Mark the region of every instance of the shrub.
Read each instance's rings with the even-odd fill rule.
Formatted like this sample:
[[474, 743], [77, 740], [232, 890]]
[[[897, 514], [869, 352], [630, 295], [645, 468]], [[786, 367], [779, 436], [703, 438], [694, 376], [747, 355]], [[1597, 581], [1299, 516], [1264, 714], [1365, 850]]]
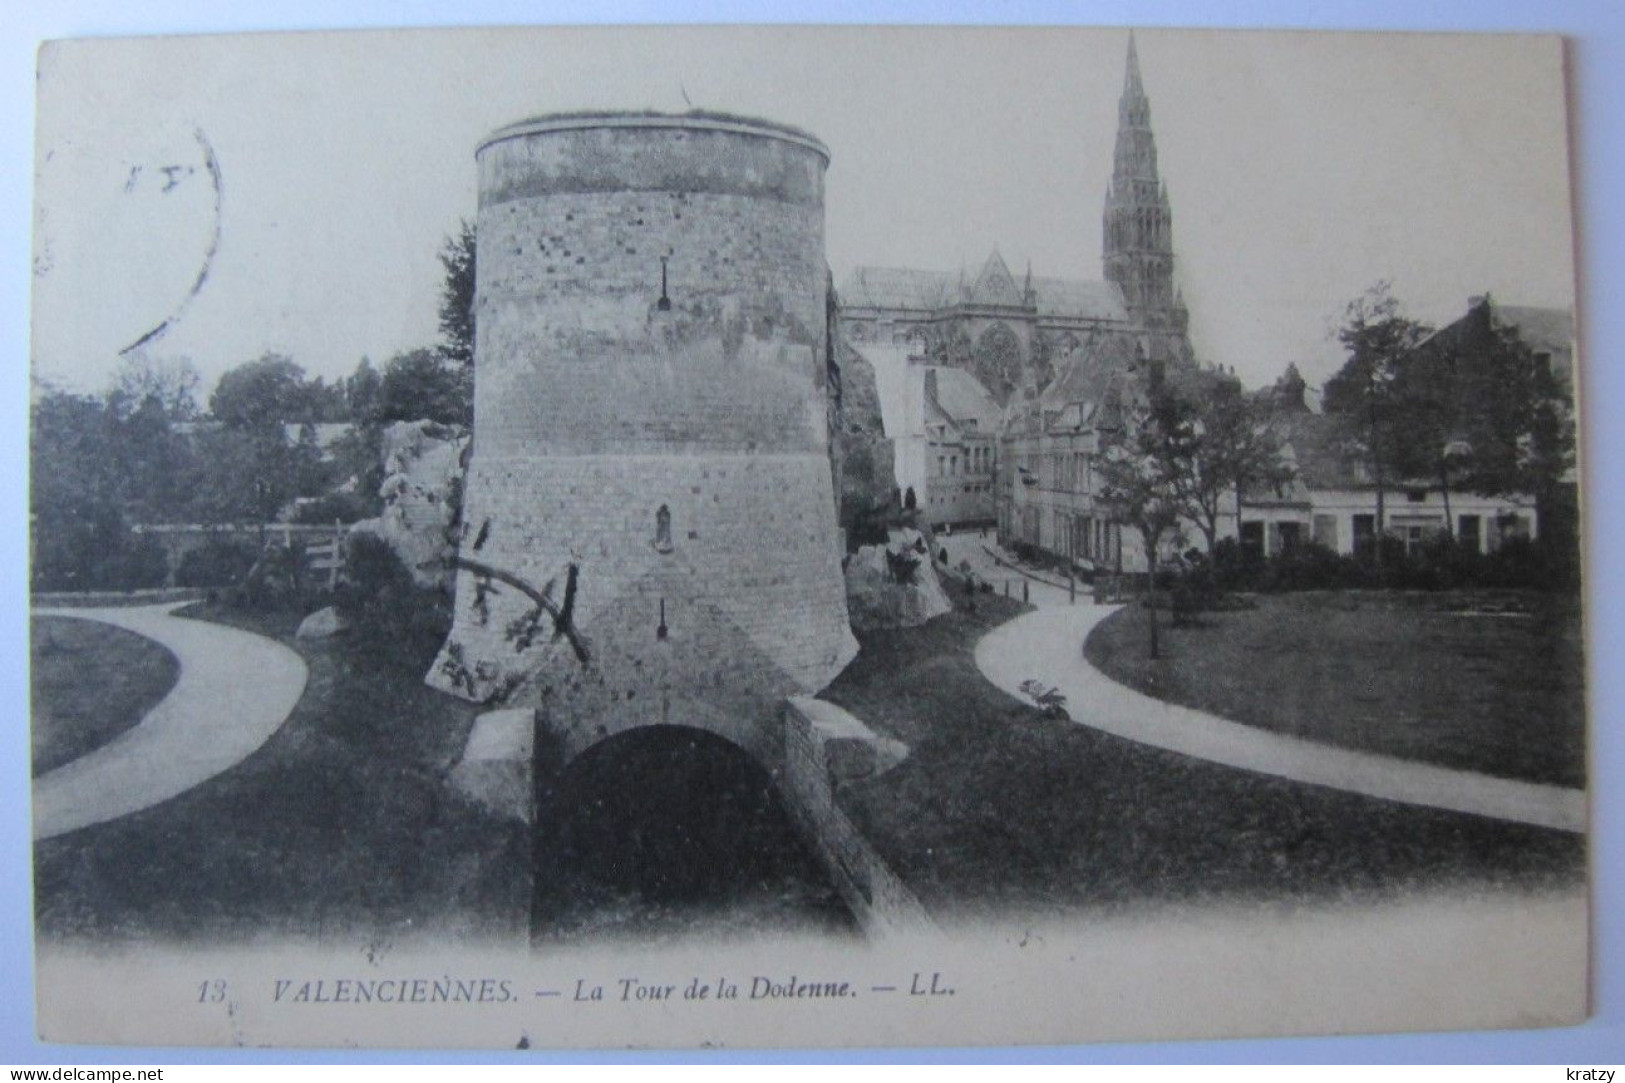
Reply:
[[245, 542], [212, 537], [201, 547], [185, 554], [177, 570], [176, 584], [183, 587], [222, 587], [235, 585], [243, 581], [255, 562], [254, 548]]
[[236, 605], [259, 611], [270, 611], [299, 609], [308, 606], [302, 555], [298, 547], [272, 543], [263, 550], [243, 577], [241, 584], [230, 596]]
[[843, 506], [841, 515], [846, 531], [847, 552], [855, 552], [863, 546], [884, 545], [889, 539], [888, 528], [897, 517], [891, 507], [877, 504], [860, 495], [848, 497]]
[[1549, 588], [1559, 585], [1564, 578], [1548, 550], [1533, 541], [1522, 537], [1505, 540], [1496, 551], [1484, 559], [1482, 570], [1483, 585], [1508, 588], [1524, 587]]
[[159, 541], [151, 535], [137, 534], [128, 528], [117, 511], [107, 506], [88, 509], [49, 508], [38, 514], [32, 525], [35, 543], [31, 573], [33, 589], [77, 591], [134, 590], [163, 586], [168, 572], [167, 558]]
[[1259, 589], [1264, 562], [1254, 551], [1241, 546], [1236, 538], [1225, 538], [1218, 541], [1211, 552], [1208, 563], [1216, 592]]
[[1285, 591], [1336, 589], [1350, 586], [1350, 570], [1341, 557], [1329, 548], [1316, 543], [1302, 543], [1291, 547], [1270, 558], [1265, 571], [1264, 586], [1266, 590]]
[[902, 585], [914, 584], [921, 561], [909, 552], [896, 552], [885, 550], [888, 572], [893, 580]]
[[452, 624], [452, 602], [448, 591], [435, 587], [421, 587], [387, 541], [365, 531], [347, 537], [335, 605], [350, 627], [350, 637], [359, 647], [394, 659], [404, 668], [416, 670], [429, 666]]

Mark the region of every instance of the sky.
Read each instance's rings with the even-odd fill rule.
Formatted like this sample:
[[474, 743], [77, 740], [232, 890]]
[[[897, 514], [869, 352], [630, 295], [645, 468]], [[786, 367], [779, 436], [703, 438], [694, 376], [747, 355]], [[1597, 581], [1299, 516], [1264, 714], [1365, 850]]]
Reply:
[[[92, 391], [109, 382], [121, 350], [151, 333], [142, 348], [161, 358], [189, 357], [209, 388], [223, 370], [275, 350], [328, 379], [436, 340], [441, 243], [476, 207], [474, 147], [491, 130], [527, 115], [580, 108], [717, 109], [767, 117], [807, 128], [828, 144], [827, 255], [838, 282], [857, 264], [976, 270], [995, 247], [1017, 274], [1100, 279], [1100, 210], [1109, 176], [1127, 39], [1125, 30], [663, 27], [379, 32], [93, 40], [45, 50], [40, 59], [34, 262], [34, 376], [61, 386]], [[1317, 385], [1341, 360], [1330, 332], [1347, 302], [1383, 278], [1417, 318], [1448, 322], [1485, 291], [1507, 302], [1572, 307], [1574, 280], [1561, 51], [1554, 37], [1139, 31], [1137, 41], [1162, 167], [1173, 205], [1175, 250], [1199, 358], [1235, 368], [1249, 386], [1271, 381], [1292, 361]]]

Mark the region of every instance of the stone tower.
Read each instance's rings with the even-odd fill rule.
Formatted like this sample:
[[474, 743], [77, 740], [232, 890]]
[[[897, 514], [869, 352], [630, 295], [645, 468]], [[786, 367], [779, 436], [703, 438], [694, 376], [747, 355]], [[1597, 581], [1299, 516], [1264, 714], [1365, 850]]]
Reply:
[[640, 725], [681, 724], [717, 732], [771, 764], [777, 759], [779, 701], [826, 685], [856, 653], [847, 618], [829, 450], [824, 180], [829, 152], [810, 135], [765, 122], [713, 115], [594, 114], [545, 117], [501, 129], [480, 145], [474, 446], [466, 477], [454, 626], [429, 678], [432, 685], [476, 701], [537, 707], [572, 755], [603, 738]]
[[1187, 308], [1175, 285], [1171, 208], [1165, 183], [1160, 179], [1149, 102], [1143, 87], [1135, 41], [1130, 33], [1123, 90], [1119, 103], [1119, 125], [1115, 146], [1113, 175], [1105, 200], [1103, 216], [1103, 261], [1105, 277], [1121, 288], [1131, 320], [1144, 335], [1153, 360], [1190, 360]]

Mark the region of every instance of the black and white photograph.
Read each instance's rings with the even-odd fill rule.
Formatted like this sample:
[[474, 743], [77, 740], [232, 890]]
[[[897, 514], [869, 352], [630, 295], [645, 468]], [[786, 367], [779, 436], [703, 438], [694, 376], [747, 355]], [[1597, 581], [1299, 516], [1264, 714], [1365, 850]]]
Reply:
[[1566, 43], [1557, 35], [739, 25], [408, 30], [59, 40], [38, 52], [28, 483], [34, 994], [41, 1040], [119, 1045], [556, 1048], [980, 1045], [1555, 1027], [1587, 1019], [1591, 928], [1580, 384]]

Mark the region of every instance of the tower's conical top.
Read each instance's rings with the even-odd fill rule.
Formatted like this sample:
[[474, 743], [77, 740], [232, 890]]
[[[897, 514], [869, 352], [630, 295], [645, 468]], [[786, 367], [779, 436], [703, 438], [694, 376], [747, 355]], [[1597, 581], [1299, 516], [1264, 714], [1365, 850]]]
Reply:
[[1125, 98], [1143, 96], [1144, 93], [1134, 34], [1131, 29], [1129, 36], [1123, 93]]

